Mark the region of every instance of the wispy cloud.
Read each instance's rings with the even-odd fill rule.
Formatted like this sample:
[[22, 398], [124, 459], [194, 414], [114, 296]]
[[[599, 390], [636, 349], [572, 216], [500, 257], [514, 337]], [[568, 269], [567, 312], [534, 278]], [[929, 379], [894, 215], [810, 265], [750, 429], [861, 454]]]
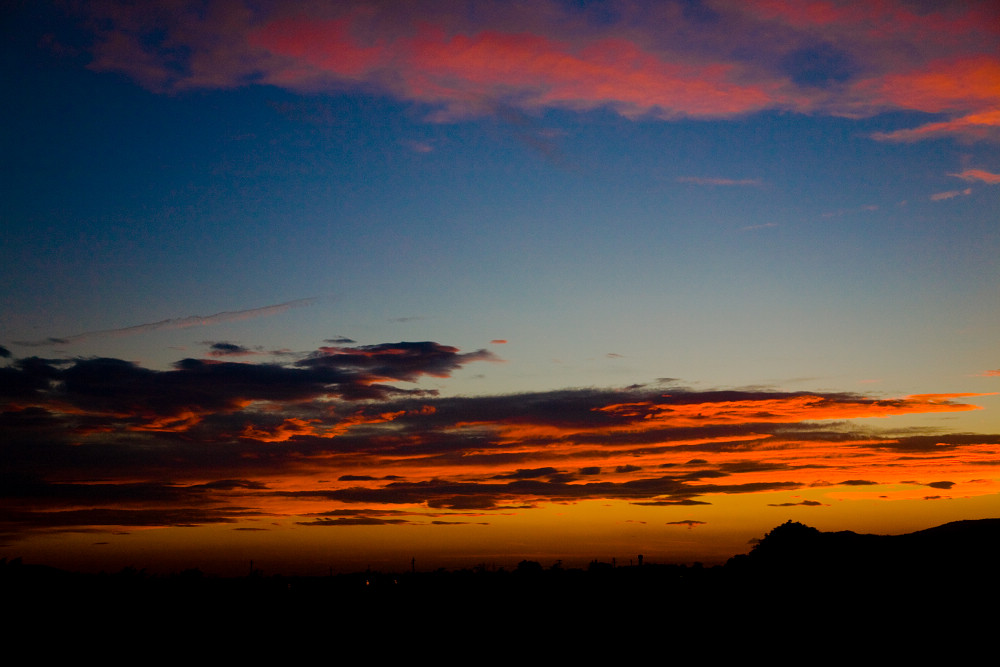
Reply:
[[762, 184], [760, 180], [756, 179], [737, 179], [684, 176], [676, 179], [678, 182], [698, 184], [699, 185], [724, 186], [758, 186]]
[[990, 112], [970, 115], [946, 121], [929, 123], [913, 128], [902, 129], [889, 132], [877, 132], [872, 134], [873, 138], [881, 141], [902, 142], [906, 143], [951, 136], [970, 141], [991, 140], [995, 141], [1000, 140], [1000, 112]]
[[197, 315], [163, 320], [155, 322], [114, 329], [95, 331], [61, 337], [54, 337], [33, 341], [13, 341], [17, 345], [31, 347], [74, 344], [97, 338], [111, 338], [135, 335], [166, 329], [180, 329], [204, 326], [211, 326], [225, 323], [275, 315], [282, 313], [292, 308], [310, 305], [316, 302], [316, 298], [306, 298], [269, 306], [245, 310], [222, 312], [207, 316]]
[[967, 169], [959, 173], [953, 173], [948, 175], [968, 181], [981, 182], [989, 184], [1000, 184], [1000, 174], [993, 173], [980, 169]]
[[766, 223], [741, 227], [741, 231], [752, 231], [770, 228], [777, 227], [779, 223], [771, 222]]
[[929, 197], [933, 201], [939, 201], [946, 200], [961, 196], [969, 196], [972, 192], [972, 188], [968, 188], [961, 190], [957, 190], [947, 191], [933, 194]]

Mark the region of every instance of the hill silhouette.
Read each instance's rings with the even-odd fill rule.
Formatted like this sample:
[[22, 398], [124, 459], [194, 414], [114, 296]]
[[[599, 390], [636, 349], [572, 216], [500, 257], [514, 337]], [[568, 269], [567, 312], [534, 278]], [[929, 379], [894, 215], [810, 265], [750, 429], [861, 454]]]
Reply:
[[53, 624], [117, 623], [123, 627], [164, 623], [213, 624], [225, 618], [227, 626], [298, 628], [340, 627], [343, 632], [372, 633], [376, 623], [404, 623], [412, 634], [443, 622], [465, 626], [544, 617], [552, 628], [565, 630], [577, 622], [617, 631], [655, 630], [669, 625], [675, 632], [704, 637], [710, 628], [760, 629], [778, 617], [784, 626], [810, 627], [821, 617], [830, 622], [863, 617], [876, 624], [885, 612], [918, 622], [927, 609], [965, 614], [1000, 592], [1000, 577], [995, 561], [1000, 538], [1000, 518], [957, 522], [898, 536], [821, 531], [791, 520], [772, 529], [746, 554], [735, 556], [722, 566], [643, 564], [622, 566], [594, 561], [587, 569], [563, 568], [560, 563], [547, 567], [527, 559], [511, 570], [480, 568], [449, 571], [388, 573], [368, 572], [317, 577], [254, 576], [223, 578], [207, 576], [196, 569], [161, 577], [131, 567], [112, 574], [78, 574], [14, 560], [0, 560], [0, 587], [8, 609], [20, 611], [25, 618], [47, 618]]
[[823, 532], [800, 523], [789, 521], [771, 530], [748, 554], [731, 558], [726, 567], [760, 573], [782, 573], [820, 578], [875, 577], [902, 580], [918, 574], [927, 579], [979, 576], [988, 577], [994, 572], [1000, 539], [1000, 518], [953, 522], [932, 528], [902, 535], [859, 534], [851, 531]]

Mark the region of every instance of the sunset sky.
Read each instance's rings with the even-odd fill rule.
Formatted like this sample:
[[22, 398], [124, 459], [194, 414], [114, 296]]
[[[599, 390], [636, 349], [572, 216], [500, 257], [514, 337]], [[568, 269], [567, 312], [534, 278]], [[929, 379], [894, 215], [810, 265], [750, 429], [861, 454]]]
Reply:
[[780, 1], [776, 0], [323, 2], [68, 2], [15, 2], [2, 11], [0, 290], [0, 556], [83, 570], [151, 569], [243, 573], [251, 559], [266, 572], [321, 574], [331, 570], [424, 568], [589, 561], [721, 562], [788, 518], [823, 529], [902, 534], [955, 520], [1000, 517], [1000, 5], [991, 0]]

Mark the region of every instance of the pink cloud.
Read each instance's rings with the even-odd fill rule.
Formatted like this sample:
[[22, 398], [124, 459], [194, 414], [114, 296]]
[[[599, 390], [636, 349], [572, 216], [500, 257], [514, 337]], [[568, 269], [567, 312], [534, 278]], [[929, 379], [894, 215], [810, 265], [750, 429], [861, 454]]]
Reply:
[[969, 196], [972, 192], [972, 188], [968, 188], [961, 190], [947, 191], [931, 195], [930, 198], [933, 201], [940, 201], [962, 196]]
[[1000, 139], [1000, 113], [995, 114], [978, 114], [948, 121], [930, 123], [914, 128], [903, 129], [890, 132], [884, 132], [873, 133], [872, 137], [878, 140], [900, 142], [913, 142], [949, 136], [954, 136], [967, 141], [992, 140]]
[[[611, 109], [624, 116], [723, 118], [767, 109], [860, 116], [900, 109], [949, 114], [952, 119], [876, 135], [881, 140], [912, 141], [948, 134], [973, 139], [996, 138], [1000, 124], [1000, 65], [995, 57], [1000, 11], [994, 2], [969, 2], [925, 12], [902, 0], [862, 3], [828, 0], [790, 3], [767, 0], [712, 3], [713, 22], [696, 21], [671, 3], [631, 3], [616, 7], [614, 20], [595, 21], [588, 10], [543, 0], [514, 6], [490, 1], [476, 2], [474, 13], [449, 2], [248, 4], [235, 0], [188, 7], [186, 3], [129, 5], [113, 3], [87, 6], [96, 34], [92, 69], [123, 72], [155, 91], [265, 84], [303, 91], [358, 88], [433, 107], [432, 119], [443, 120], [513, 108], [528, 111], [556, 108], [576, 110]], [[163, 35], [152, 44], [150, 34]]]
[[723, 116], [763, 109], [775, 103], [776, 83], [742, 85], [735, 80], [736, 66], [727, 62], [683, 63], [667, 61], [625, 39], [604, 38], [578, 48], [564, 40], [538, 34], [481, 30], [468, 34], [447, 34], [442, 27], [421, 22], [415, 34], [377, 40], [372, 46], [359, 42], [352, 34], [347, 19], [317, 23], [308, 19], [284, 19], [266, 24], [250, 34], [250, 43], [285, 61], [289, 66], [266, 77], [268, 82], [291, 87], [312, 87], [323, 80], [346, 82], [364, 80], [378, 84], [403, 99], [443, 106], [450, 117], [493, 111], [496, 99], [528, 109], [559, 107], [584, 110], [608, 105], [628, 117], [650, 113], [666, 116]]
[[969, 181], [978, 181], [990, 184], [1000, 184], [1000, 174], [996, 174], [979, 169], [967, 169], [962, 172], [949, 175]]

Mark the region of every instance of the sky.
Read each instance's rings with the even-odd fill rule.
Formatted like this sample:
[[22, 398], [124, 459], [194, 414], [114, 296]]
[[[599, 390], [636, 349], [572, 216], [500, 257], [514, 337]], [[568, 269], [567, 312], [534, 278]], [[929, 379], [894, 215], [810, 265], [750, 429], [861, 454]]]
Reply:
[[305, 574], [541, 562], [723, 562], [789, 518], [823, 529], [898, 534], [957, 520], [1000, 516], [1000, 9], [995, 2], [778, 0], [298, 2], [176, 0], [168, 2], [14, 2], [2, 10], [0, 268], [0, 556], [94, 572], [126, 567], [242, 574], [251, 559], [264, 571]]

